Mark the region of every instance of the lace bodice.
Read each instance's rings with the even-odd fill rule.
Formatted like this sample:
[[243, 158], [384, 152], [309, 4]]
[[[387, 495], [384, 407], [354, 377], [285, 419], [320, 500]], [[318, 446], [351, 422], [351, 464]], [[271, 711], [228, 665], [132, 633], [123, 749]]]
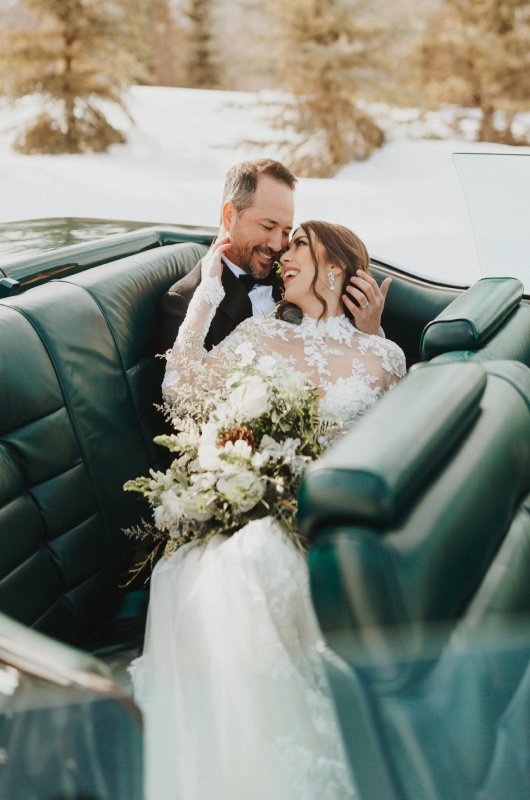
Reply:
[[197, 352], [199, 357], [208, 358], [219, 356], [230, 358], [240, 344], [249, 341], [262, 350], [267, 350], [286, 359], [296, 371], [305, 375], [316, 385], [321, 396], [321, 408], [323, 413], [337, 414], [347, 426], [374, 404], [376, 400], [405, 374], [405, 358], [401, 349], [393, 342], [378, 336], [361, 333], [344, 314], [319, 321], [305, 316], [299, 326], [275, 318], [272, 313], [246, 319], [219, 345], [208, 354], [201, 348], [216, 310], [225, 293], [219, 278], [211, 278], [202, 282], [195, 293], [173, 348], [169, 353], [163, 388], [166, 397], [171, 398], [171, 386], [185, 378], [179, 370], [179, 358], [186, 352]]

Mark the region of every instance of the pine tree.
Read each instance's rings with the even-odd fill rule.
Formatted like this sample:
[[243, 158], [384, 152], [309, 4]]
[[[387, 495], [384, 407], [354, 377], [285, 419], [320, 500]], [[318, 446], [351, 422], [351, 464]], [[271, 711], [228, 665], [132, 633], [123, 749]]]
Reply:
[[481, 123], [477, 132], [477, 140], [518, 144], [512, 129], [513, 118], [519, 111], [528, 110], [530, 99], [530, 2], [526, 0], [445, 0], [441, 9], [433, 18], [427, 30], [421, 46], [420, 60], [429, 100], [433, 106], [448, 102], [480, 109], [482, 113]]
[[184, 15], [188, 22], [189, 27], [187, 41], [186, 85], [195, 88], [217, 88], [221, 83], [219, 65], [213, 53], [214, 47], [212, 40], [213, 8], [213, 0], [188, 0], [183, 10]]
[[273, 0], [276, 15], [278, 22], [276, 55], [282, 89], [293, 99], [285, 105], [281, 120], [283, 127], [294, 132], [294, 140], [289, 147], [291, 166], [300, 174], [319, 176], [330, 175], [341, 165], [353, 159], [365, 158], [384, 142], [384, 134], [363, 107], [361, 94], [363, 83], [372, 79], [371, 73], [377, 65], [377, 48], [383, 33], [365, 14], [360, 16], [365, 6], [356, 0], [292, 0], [288, 5], [279, 0]]
[[177, 14], [172, 3], [168, 0], [152, 0], [153, 4], [150, 29], [147, 33], [149, 47], [148, 70], [153, 83], [158, 86], [182, 86], [185, 82], [185, 75], [186, 65], [185, 61], [186, 37], [186, 32], [182, 23], [182, 15]]
[[0, 90], [13, 99], [36, 93], [40, 94], [44, 102], [44, 110], [18, 137], [14, 147], [25, 153], [45, 153], [103, 151], [111, 144], [124, 141], [124, 135], [109, 123], [102, 109], [101, 101], [109, 101], [125, 109], [121, 93], [129, 84], [147, 76], [139, 55], [146, 3], [135, 0], [114, 0], [110, 3], [103, 0], [25, 0], [25, 4], [34, 14], [32, 24], [5, 33], [1, 40], [0, 59]]

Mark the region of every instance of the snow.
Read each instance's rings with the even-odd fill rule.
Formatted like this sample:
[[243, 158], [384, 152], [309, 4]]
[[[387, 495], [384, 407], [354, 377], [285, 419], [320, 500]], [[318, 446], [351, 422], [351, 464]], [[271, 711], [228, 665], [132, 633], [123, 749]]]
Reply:
[[[113, 122], [126, 131], [128, 143], [114, 146], [105, 154], [45, 156], [24, 156], [11, 149], [17, 125], [35, 111], [36, 99], [28, 96], [16, 106], [0, 105], [0, 222], [53, 217], [90, 217], [217, 226], [226, 168], [242, 159], [276, 154], [272, 145], [265, 149], [247, 142], [268, 138], [267, 110], [258, 94], [157, 87], [132, 87], [126, 99], [134, 124], [119, 111], [109, 107]], [[447, 139], [420, 138], [448, 130], [441, 114], [421, 122], [416, 111], [397, 110], [387, 125], [389, 142], [369, 159], [344, 166], [332, 180], [300, 179], [296, 192], [296, 219], [321, 218], [349, 225], [364, 239], [372, 256], [387, 260], [410, 271], [456, 283], [469, 283], [480, 277], [467, 210], [452, 159], [452, 152], [510, 152], [513, 148]], [[527, 147], [516, 152], [530, 152]]]

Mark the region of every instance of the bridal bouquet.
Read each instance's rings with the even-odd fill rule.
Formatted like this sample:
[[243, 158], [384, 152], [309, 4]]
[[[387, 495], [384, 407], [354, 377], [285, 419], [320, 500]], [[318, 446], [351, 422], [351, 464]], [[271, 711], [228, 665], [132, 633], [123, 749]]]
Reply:
[[334, 418], [322, 419], [318, 412], [317, 389], [284, 358], [261, 352], [250, 341], [238, 346], [230, 360], [215, 358], [206, 360], [183, 356], [178, 369], [186, 378], [173, 386], [171, 401], [164, 404], [165, 414], [174, 432], [156, 437], [154, 441], [174, 452], [174, 458], [166, 472], [151, 470], [149, 476], [128, 481], [124, 488], [146, 496], [153, 512], [153, 524], [127, 532], [138, 538], [153, 538], [154, 546], [150, 556], [152, 566], [155, 552], [164, 548], [167, 555], [191, 539], [206, 542], [217, 533], [231, 534], [251, 520], [269, 515], [277, 519], [297, 546], [303, 549], [305, 544], [296, 529], [297, 494], [302, 472], [308, 463], [318, 457], [326, 445], [340, 430], [340, 422]]

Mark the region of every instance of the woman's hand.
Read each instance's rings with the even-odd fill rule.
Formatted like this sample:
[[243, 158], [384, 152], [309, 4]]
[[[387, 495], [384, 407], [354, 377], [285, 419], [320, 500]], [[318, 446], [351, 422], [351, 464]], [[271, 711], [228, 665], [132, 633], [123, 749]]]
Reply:
[[230, 237], [227, 235], [216, 239], [212, 244], [208, 252], [202, 259], [201, 272], [201, 276], [203, 280], [212, 277], [221, 277], [223, 269], [223, 265], [221, 261], [221, 257], [229, 248], [231, 244]]
[[368, 334], [379, 334], [381, 325], [381, 318], [387, 294], [392, 278], [386, 278], [379, 287], [373, 277], [363, 270], [357, 270], [357, 274], [350, 279], [350, 283], [345, 288], [345, 292], [342, 296], [343, 303], [353, 316], [356, 327], [361, 331]]

